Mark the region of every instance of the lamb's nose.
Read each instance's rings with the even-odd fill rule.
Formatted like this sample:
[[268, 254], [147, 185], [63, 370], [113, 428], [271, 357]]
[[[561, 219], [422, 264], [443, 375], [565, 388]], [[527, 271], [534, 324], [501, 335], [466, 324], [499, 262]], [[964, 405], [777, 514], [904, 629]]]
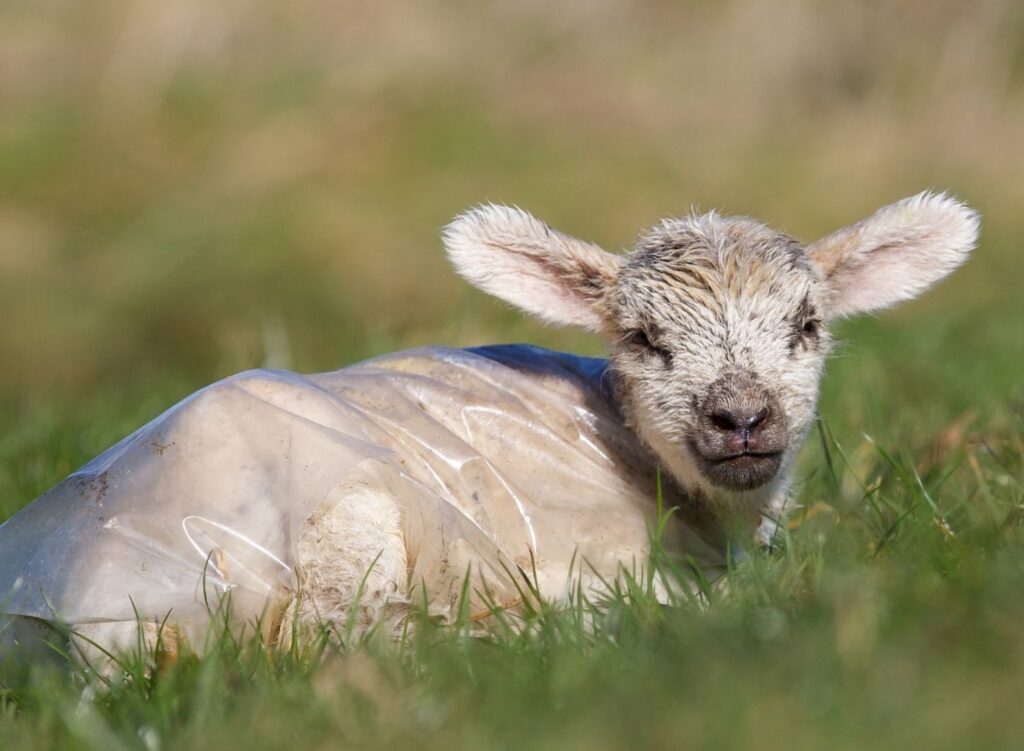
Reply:
[[766, 406], [756, 410], [726, 410], [722, 409], [714, 411], [710, 416], [712, 424], [720, 431], [738, 434], [746, 441], [767, 418], [770, 410]]

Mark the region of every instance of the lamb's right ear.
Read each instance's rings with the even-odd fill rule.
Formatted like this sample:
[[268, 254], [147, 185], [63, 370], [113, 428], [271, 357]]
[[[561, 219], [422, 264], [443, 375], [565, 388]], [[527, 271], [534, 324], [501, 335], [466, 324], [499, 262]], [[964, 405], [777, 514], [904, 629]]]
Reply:
[[477, 287], [551, 323], [562, 325], [578, 325], [599, 333], [606, 327], [603, 311], [603, 294], [617, 277], [621, 259], [592, 244], [558, 233], [525, 211], [504, 206], [486, 205], [469, 211], [459, 216], [444, 229], [443, 239], [449, 258], [459, 273]]
[[962, 264], [975, 245], [979, 229], [978, 214], [964, 204], [946, 195], [925, 192], [880, 209], [868, 218], [819, 240], [808, 247], [807, 256], [831, 289], [831, 299], [825, 316], [833, 318], [881, 309], [916, 296]]

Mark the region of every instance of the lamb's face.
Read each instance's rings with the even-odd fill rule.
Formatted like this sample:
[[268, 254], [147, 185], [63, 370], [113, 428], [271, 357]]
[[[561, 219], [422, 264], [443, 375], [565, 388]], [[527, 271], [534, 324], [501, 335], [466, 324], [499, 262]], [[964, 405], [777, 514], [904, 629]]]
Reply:
[[713, 215], [663, 222], [644, 235], [633, 252], [624, 257], [615, 281], [607, 290], [607, 312], [614, 325], [610, 357], [620, 404], [632, 427], [676, 475], [691, 478], [706, 490], [747, 491], [769, 483], [791, 461], [814, 418], [818, 386], [830, 340], [822, 315], [828, 303], [828, 288], [798, 242], [749, 219], [723, 218]]
[[835, 318], [878, 309], [915, 296], [963, 262], [976, 241], [979, 217], [969, 208], [946, 196], [924, 193], [883, 208], [870, 217], [807, 246], [749, 219], [710, 215], [665, 221], [643, 236], [633, 252], [621, 257], [553, 230], [524, 211], [489, 205], [460, 215], [445, 231], [445, 244], [456, 269], [477, 286], [552, 323], [581, 325], [608, 338], [617, 396], [626, 419], [681, 486], [722, 505], [759, 509], [777, 502], [786, 485], [786, 470], [813, 420], [820, 375], [829, 344], [826, 324]]

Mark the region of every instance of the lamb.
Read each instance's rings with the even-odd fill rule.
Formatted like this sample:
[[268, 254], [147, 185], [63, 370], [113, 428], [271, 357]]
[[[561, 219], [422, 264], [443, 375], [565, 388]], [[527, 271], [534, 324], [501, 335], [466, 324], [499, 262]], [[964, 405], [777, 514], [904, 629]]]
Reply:
[[114, 447], [0, 526], [0, 604], [9, 616], [70, 621], [85, 638], [77, 646], [114, 649], [136, 643], [137, 614], [150, 635], [171, 609], [176, 633], [201, 642], [210, 587], [262, 624], [272, 639], [312, 622], [345, 623], [358, 603], [360, 627], [398, 619], [429, 590], [431, 607], [445, 616], [457, 610], [464, 576], [472, 569], [498, 603], [515, 606], [510, 571], [532, 569], [543, 596], [558, 599], [577, 586], [594, 587], [643, 562], [659, 467], [668, 503], [682, 509], [666, 543], [714, 566], [728, 533], [769, 538], [786, 509], [793, 463], [815, 417], [819, 384], [831, 341], [828, 325], [837, 318], [878, 310], [919, 294], [962, 264], [975, 244], [980, 222], [974, 210], [943, 194], [920, 193], [807, 246], [752, 219], [708, 214], [665, 220], [642, 234], [633, 250], [620, 256], [551, 229], [521, 209], [490, 205], [467, 211], [444, 230], [449, 259], [467, 281], [549, 323], [580, 326], [604, 336], [611, 352], [606, 362], [519, 346], [458, 350], [425, 347], [315, 377], [253, 370], [198, 393]]

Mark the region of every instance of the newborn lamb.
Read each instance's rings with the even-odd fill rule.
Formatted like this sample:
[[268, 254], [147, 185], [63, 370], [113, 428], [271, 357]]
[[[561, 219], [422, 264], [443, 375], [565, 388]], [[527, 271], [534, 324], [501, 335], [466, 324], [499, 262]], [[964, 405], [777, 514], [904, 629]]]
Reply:
[[519, 209], [488, 205], [465, 213], [445, 228], [444, 243], [455, 268], [476, 286], [553, 324], [582, 326], [605, 337], [611, 353], [607, 360], [582, 358], [520, 345], [463, 350], [422, 348], [315, 376], [257, 370], [227, 379], [193, 395], [94, 460], [0, 526], [0, 610], [10, 621], [0, 638], [15, 642], [38, 620], [68, 622], [82, 637], [80, 649], [134, 646], [139, 622], [149, 640], [167, 618], [164, 640], [186, 638], [199, 649], [212, 611], [229, 597], [233, 617], [277, 640], [303, 624], [399, 623], [415, 601], [446, 617], [462, 606], [483, 614], [493, 605], [516, 607], [519, 571], [529, 574], [544, 597], [559, 600], [579, 586], [591, 593], [647, 562], [657, 474], [661, 468], [666, 505], [682, 509], [666, 529], [665, 546], [710, 567], [720, 564], [724, 529], [768, 538], [784, 512], [794, 460], [812, 424], [832, 321], [913, 298], [961, 264], [975, 244], [979, 221], [973, 210], [946, 196], [922, 192], [807, 246], [752, 219], [711, 214], [662, 221], [642, 235], [633, 251], [619, 256], [553, 230]]

